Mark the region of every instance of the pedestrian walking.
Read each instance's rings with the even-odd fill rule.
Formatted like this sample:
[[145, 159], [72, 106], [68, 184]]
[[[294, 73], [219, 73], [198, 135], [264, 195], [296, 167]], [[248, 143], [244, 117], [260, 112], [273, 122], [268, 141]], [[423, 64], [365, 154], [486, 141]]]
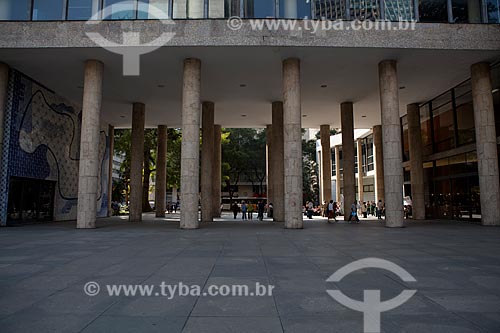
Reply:
[[358, 223], [360, 222], [358, 216], [357, 210], [358, 210], [357, 206], [357, 202], [355, 199], [354, 202], [351, 206], [351, 212], [348, 219], [349, 224], [353, 218], [355, 219], [356, 223]]

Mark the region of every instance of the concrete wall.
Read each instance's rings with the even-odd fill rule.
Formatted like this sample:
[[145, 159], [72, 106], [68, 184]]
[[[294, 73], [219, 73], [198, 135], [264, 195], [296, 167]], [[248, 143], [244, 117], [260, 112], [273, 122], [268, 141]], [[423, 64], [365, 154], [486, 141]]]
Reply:
[[[71, 102], [37, 83], [28, 77], [17, 71], [13, 70], [9, 88], [9, 98], [6, 109], [9, 125], [5, 137], [8, 141], [8, 160], [4, 162], [6, 168], [2, 175], [6, 178], [7, 188], [10, 177], [19, 177], [55, 181], [54, 214], [54, 220], [67, 220], [76, 219], [78, 188], [79, 153], [81, 118], [81, 106]], [[97, 217], [107, 217], [108, 203], [109, 153], [110, 142], [108, 134], [109, 128], [108, 124], [102, 123], [100, 132], [99, 161], [99, 172], [100, 176], [97, 203]], [[0, 200], [8, 200], [2, 197]]]

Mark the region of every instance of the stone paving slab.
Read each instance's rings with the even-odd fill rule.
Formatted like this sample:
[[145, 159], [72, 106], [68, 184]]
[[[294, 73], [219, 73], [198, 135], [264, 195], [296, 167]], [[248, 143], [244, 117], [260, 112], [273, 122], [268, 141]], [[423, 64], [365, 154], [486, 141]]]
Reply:
[[[380, 289], [383, 300], [395, 296], [405, 289], [417, 289], [416, 295], [402, 306], [382, 314], [382, 332], [500, 332], [500, 228], [488, 228], [472, 224], [437, 221], [415, 222], [407, 221], [404, 229], [387, 229], [378, 221], [364, 220], [358, 225], [342, 223], [330, 224], [319, 218], [305, 222], [304, 230], [285, 230], [282, 223], [233, 221], [224, 217], [215, 223], [202, 223], [199, 230], [184, 231], [178, 229], [178, 214], [172, 214], [161, 220], [145, 213], [143, 223], [128, 223], [124, 217], [100, 219], [95, 230], [75, 230], [75, 222], [52, 223], [0, 229], [0, 332], [295, 332], [363, 332], [363, 315], [338, 303], [326, 293], [326, 289], [340, 289], [348, 296], [362, 300], [364, 289]], [[164, 281], [168, 284], [198, 285], [203, 293], [212, 285], [274, 285], [273, 295], [264, 297], [202, 296], [169, 297], [113, 296], [106, 295], [105, 285], [134, 284], [158, 286]], [[404, 282], [392, 273], [377, 269], [366, 269], [351, 274], [339, 282], [325, 282], [327, 278], [338, 269], [354, 260], [373, 257], [389, 260], [403, 267], [417, 279], [416, 283]], [[84, 294], [83, 287], [89, 280], [101, 284], [101, 293], [93, 298]]]

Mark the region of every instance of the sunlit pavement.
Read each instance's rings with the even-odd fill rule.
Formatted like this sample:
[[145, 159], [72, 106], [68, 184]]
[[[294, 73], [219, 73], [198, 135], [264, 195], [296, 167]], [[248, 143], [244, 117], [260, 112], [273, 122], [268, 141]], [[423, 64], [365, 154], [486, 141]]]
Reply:
[[[178, 214], [170, 214], [164, 219], [155, 219], [153, 214], [144, 214], [144, 223], [129, 223], [126, 216], [99, 220], [97, 230], [75, 230], [75, 221], [0, 229], [0, 332], [43, 332], [47, 331], [76, 332], [138, 332], [143, 331], [184, 332], [363, 332], [363, 318], [361, 313], [345, 308], [326, 293], [326, 289], [339, 289], [349, 296], [362, 301], [364, 289], [382, 289], [382, 299], [392, 298], [405, 289], [418, 289], [417, 294], [402, 306], [382, 314], [382, 331], [390, 332], [500, 332], [500, 228], [489, 228], [471, 224], [433, 221], [415, 223], [407, 220], [407, 227], [402, 229], [386, 229], [377, 219], [362, 220], [362, 224], [327, 224], [323, 218], [305, 219], [304, 230], [285, 230], [282, 223], [251, 221], [234, 220], [226, 213], [218, 223], [202, 223], [199, 230], [178, 230]], [[162, 282], [204, 286], [227, 284], [270, 284], [276, 286], [273, 295], [264, 297], [178, 296], [170, 300], [165, 297], [113, 297], [102, 292], [105, 284], [158, 284]], [[416, 283], [404, 282], [391, 273], [377, 269], [367, 269], [353, 273], [338, 283], [324, 282], [330, 275], [347, 263], [367, 257], [387, 259], [401, 266], [416, 278]], [[83, 287], [89, 280], [101, 284], [101, 294], [91, 297], [84, 293]]]

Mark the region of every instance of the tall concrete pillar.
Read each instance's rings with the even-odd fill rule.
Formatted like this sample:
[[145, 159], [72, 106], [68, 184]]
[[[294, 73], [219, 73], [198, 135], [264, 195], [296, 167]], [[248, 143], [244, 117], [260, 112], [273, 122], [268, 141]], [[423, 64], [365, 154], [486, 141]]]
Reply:
[[332, 174], [331, 152], [330, 143], [330, 125], [320, 125], [320, 137], [322, 149], [322, 179], [322, 200], [328, 203], [332, 198], [331, 178]]
[[384, 169], [385, 203], [385, 227], [403, 227], [403, 179], [402, 156], [401, 128], [400, 126], [398, 86], [397, 66], [397, 62], [393, 60], [386, 60], [379, 63], [379, 81], [382, 127], [382, 138], [384, 149], [384, 159], [383, 157]]
[[213, 220], [212, 216], [213, 206], [212, 198], [213, 192], [213, 173], [214, 151], [214, 103], [210, 102], [202, 102], [202, 141], [201, 164], [201, 219], [205, 222], [209, 222]]
[[112, 204], [111, 206], [112, 201], [113, 179], [113, 166], [114, 144], [114, 126], [109, 125], [108, 132], [109, 140], [109, 155], [108, 176], [109, 174], [108, 183], [108, 212], [107, 216], [109, 217], [112, 216]]
[[102, 97], [103, 63], [96, 60], [88, 60], [85, 62], [84, 79], [84, 85], [82, 111], [82, 117], [80, 147], [79, 177], [78, 190], [77, 223], [77, 228], [95, 228], [98, 184], [99, 174], [98, 175], [99, 166], [100, 116]]
[[158, 125], [157, 150], [156, 170], [155, 193], [155, 213], [156, 217], [165, 217], [166, 205], [167, 174], [166, 167], [167, 169], [167, 125]]
[[267, 125], [266, 130], [266, 172], [267, 192], [266, 197], [267, 195], [267, 203], [274, 203], [273, 194], [274, 196], [273, 187], [273, 181], [274, 177], [273, 172], [273, 164], [272, 159], [274, 155], [272, 149], [272, 125]]
[[221, 204], [221, 184], [222, 180], [221, 161], [222, 156], [221, 147], [221, 125], [214, 125], [214, 158], [212, 171], [213, 175], [212, 188], [212, 217], [221, 217], [221, 212], [220, 208]]
[[303, 228], [303, 220], [302, 207], [303, 203], [302, 164], [301, 103], [300, 70], [300, 60], [295, 58], [290, 58], [283, 61], [283, 112], [284, 156], [284, 165], [286, 165], [284, 174], [285, 220], [285, 228], [292, 229], [298, 229]]
[[385, 199], [384, 194], [385, 189], [384, 182], [384, 173], [383, 154], [382, 131], [382, 125], [376, 125], [372, 128], [373, 134], [374, 155], [375, 183], [375, 201], [382, 200], [383, 203]]
[[344, 219], [346, 220], [349, 218], [350, 208], [356, 198], [355, 187], [355, 171], [354, 148], [354, 135], [353, 112], [353, 106], [352, 102], [341, 103], [341, 123], [342, 145], [343, 167], [343, 184], [344, 206]]
[[3, 148], [3, 143], [4, 125], [5, 109], [7, 98], [8, 85], [9, 75], [9, 66], [3, 63], [0, 63], [0, 165], [3, 163], [1, 163]]
[[336, 168], [335, 166], [336, 174], [336, 201], [339, 205], [341, 197], [341, 183], [340, 164], [340, 146], [338, 145], [336, 146], [335, 147], [335, 160]]
[[476, 145], [478, 164], [478, 169], [480, 192], [481, 216], [482, 225], [500, 225], [500, 221], [498, 215], [500, 204], [498, 158], [495, 125], [490, 66], [488, 63], [483, 62], [471, 65], [471, 78], [476, 140]]
[[144, 152], [145, 112], [145, 105], [141, 103], [134, 103], [132, 113], [131, 153], [130, 184], [129, 222], [142, 222], [142, 182], [143, 174]]
[[199, 192], [199, 171], [200, 117], [201, 107], [200, 103], [201, 81], [201, 61], [198, 59], [190, 58], [184, 60], [183, 77], [182, 106], [182, 134], [181, 157], [181, 201], [180, 228], [185, 229], [195, 229], [199, 227], [198, 214]]
[[285, 163], [284, 160], [284, 145], [283, 112], [283, 102], [272, 102], [272, 129], [271, 152], [271, 176], [273, 196], [273, 220], [282, 222], [285, 221], [284, 210], [285, 212], [284, 181], [285, 181], [284, 170]]
[[363, 168], [362, 147], [362, 139], [358, 139], [357, 142], [357, 154], [358, 174], [358, 198], [360, 202], [364, 202], [363, 179], [364, 174], [363, 173]]
[[412, 218], [418, 220], [425, 219], [424, 183], [423, 156], [421, 129], [419, 106], [418, 104], [411, 104], [407, 106], [408, 134], [410, 161], [410, 168], [412, 203]]

